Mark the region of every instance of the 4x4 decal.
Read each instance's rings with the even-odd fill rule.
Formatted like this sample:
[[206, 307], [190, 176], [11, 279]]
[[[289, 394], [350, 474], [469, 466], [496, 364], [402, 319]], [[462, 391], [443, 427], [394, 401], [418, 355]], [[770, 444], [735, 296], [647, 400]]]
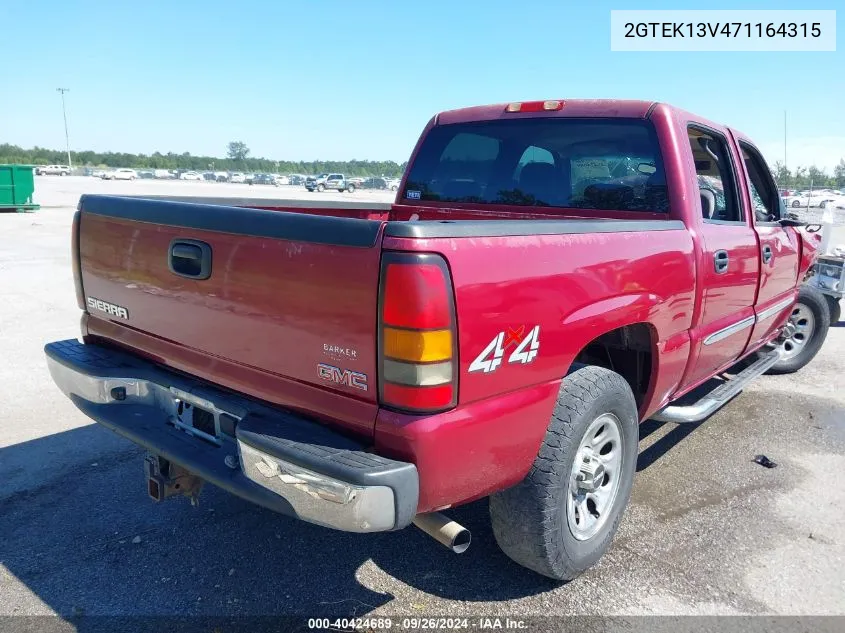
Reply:
[[540, 325], [535, 326], [525, 335], [525, 324], [515, 328], [508, 327], [507, 331], [499, 332], [496, 336], [473, 361], [470, 365], [468, 371], [489, 373], [496, 370], [501, 364], [506, 350], [515, 345], [516, 347], [508, 358], [508, 364], [517, 363], [526, 364], [532, 362], [539, 352], [539, 337]]

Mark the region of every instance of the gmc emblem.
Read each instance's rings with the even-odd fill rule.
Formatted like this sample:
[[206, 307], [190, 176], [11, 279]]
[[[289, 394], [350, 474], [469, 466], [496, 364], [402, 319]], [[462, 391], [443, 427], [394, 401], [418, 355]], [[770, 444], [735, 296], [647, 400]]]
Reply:
[[109, 303], [93, 297], [87, 297], [87, 303], [89, 308], [101, 311], [116, 317], [128, 320], [128, 312], [126, 308], [113, 304]]
[[330, 382], [366, 391], [368, 390], [366, 374], [343, 369], [323, 363], [318, 363], [318, 374], [321, 379]]

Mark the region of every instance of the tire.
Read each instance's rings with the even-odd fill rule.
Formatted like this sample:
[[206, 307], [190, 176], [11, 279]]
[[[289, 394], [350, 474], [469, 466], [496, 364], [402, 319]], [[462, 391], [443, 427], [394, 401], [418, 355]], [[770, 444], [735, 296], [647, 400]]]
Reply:
[[786, 374], [796, 372], [808, 364], [819, 351], [827, 335], [831, 320], [830, 309], [826, 297], [816, 288], [803, 284], [799, 289], [799, 294], [787, 325], [788, 331], [775, 342], [780, 349], [784, 357], [770, 368], [767, 373], [772, 374]]
[[796, 208], [800, 207], [800, 201], [797, 200], [793, 200], [791, 204], [792, 208]]
[[322, 193], [323, 192], [325, 191], [325, 186], [322, 184], [318, 184], [316, 188], [317, 191]]
[[[630, 496], [638, 452], [638, 416], [636, 403], [628, 383], [617, 373], [597, 366], [575, 366], [562, 383], [554, 411], [538, 455], [524, 480], [511, 488], [490, 496], [490, 515], [495, 538], [502, 551], [515, 562], [540, 574], [558, 580], [571, 581], [596, 563], [608, 548], [615, 534]], [[595, 471], [592, 477], [600, 489], [610, 485], [616, 489], [605, 492], [611, 497], [603, 507], [604, 512], [596, 517], [597, 505], [587, 506], [590, 492], [584, 493], [583, 498], [593, 523], [581, 515], [582, 527], [578, 527], [579, 515], [572, 505], [573, 489], [580, 494], [584, 491], [575, 483], [575, 458], [585, 452], [582, 442], [587, 442], [590, 436], [601, 439], [600, 452], [611, 446], [605, 459], [615, 456], [617, 466], [600, 478]], [[618, 478], [614, 481], [611, 476], [615, 470]]]
[[827, 202], [825, 201], [821, 201], [819, 205], [820, 210], [821, 209], [824, 209], [826, 206]]
[[350, 184], [349, 186], [348, 184], [346, 191], [349, 193], [354, 193], [356, 188], [354, 184]]
[[824, 295], [828, 305], [830, 316], [830, 325], [833, 326], [839, 323], [841, 315], [841, 306], [839, 300], [829, 295]]
[[393, 191], [397, 191], [398, 189], [398, 187], [396, 186], [391, 186], [390, 190]]

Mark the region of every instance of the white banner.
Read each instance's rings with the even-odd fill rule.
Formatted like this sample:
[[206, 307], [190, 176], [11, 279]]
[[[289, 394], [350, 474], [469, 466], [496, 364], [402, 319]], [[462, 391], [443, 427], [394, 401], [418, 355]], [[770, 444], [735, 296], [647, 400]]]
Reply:
[[816, 51], [836, 51], [836, 10], [612, 10], [611, 15], [611, 51], [618, 51]]

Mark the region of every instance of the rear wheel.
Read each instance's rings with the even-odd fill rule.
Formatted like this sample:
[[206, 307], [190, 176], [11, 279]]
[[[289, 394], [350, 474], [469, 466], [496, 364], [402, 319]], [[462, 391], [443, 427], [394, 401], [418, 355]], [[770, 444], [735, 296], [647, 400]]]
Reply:
[[347, 192], [352, 193], [354, 193], [355, 189], [356, 189], [354, 184], [350, 184], [347, 188]]
[[767, 373], [774, 374], [792, 373], [801, 369], [811, 361], [821, 348], [827, 335], [830, 323], [830, 309], [825, 296], [813, 286], [802, 285], [799, 290], [799, 294], [782, 334], [775, 343], [780, 350], [781, 358]]
[[490, 496], [490, 512], [494, 535], [501, 549], [514, 561], [545, 576], [560, 580], [571, 580], [596, 563], [608, 548], [615, 534], [630, 496], [637, 456], [638, 416], [635, 400], [628, 383], [618, 374], [602, 367], [580, 366], [566, 377], [561, 386], [556, 407], [538, 455], [525, 479], [516, 486]]
[[832, 326], [838, 324], [841, 316], [841, 306], [839, 300], [829, 295], [825, 295], [825, 298], [828, 304], [830, 315], [830, 323]]

